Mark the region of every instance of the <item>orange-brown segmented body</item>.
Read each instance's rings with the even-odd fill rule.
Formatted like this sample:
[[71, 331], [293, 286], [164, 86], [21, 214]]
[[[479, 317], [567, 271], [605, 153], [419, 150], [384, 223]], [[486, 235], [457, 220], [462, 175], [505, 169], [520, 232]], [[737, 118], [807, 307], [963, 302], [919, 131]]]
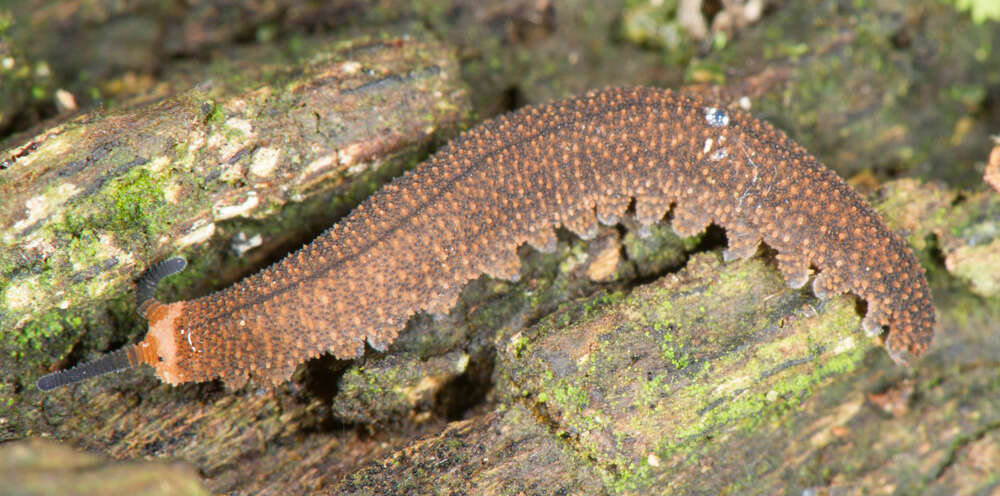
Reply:
[[671, 225], [681, 236], [695, 235], [712, 222], [725, 228], [729, 242], [725, 259], [753, 256], [761, 240], [777, 251], [778, 266], [791, 286], [804, 285], [816, 267], [813, 289], [820, 298], [850, 290], [868, 303], [863, 327], [873, 333], [888, 325], [887, 347], [896, 359], [925, 352], [933, 336], [934, 312], [926, 280], [912, 253], [853, 189], [780, 131], [742, 112], [719, 109], [699, 100], [654, 88], [624, 88], [599, 91], [551, 104], [530, 107], [490, 120], [463, 134], [411, 172], [387, 185], [313, 242], [274, 265], [226, 289], [201, 298], [166, 305], [151, 322], [150, 338], [162, 346], [169, 340], [172, 355], [153, 364], [161, 378], [173, 384], [219, 377], [236, 387], [252, 377], [271, 383], [285, 380], [299, 363], [325, 352], [347, 359], [361, 355], [365, 339], [376, 349], [385, 350], [412, 314], [421, 311], [447, 313], [465, 284], [483, 273], [502, 278], [516, 278], [520, 267], [515, 248], [526, 242], [543, 251], [554, 246], [554, 228], [561, 224], [582, 237], [593, 236], [598, 221], [616, 222], [634, 200], [636, 220], [646, 225], [659, 221], [673, 205]]

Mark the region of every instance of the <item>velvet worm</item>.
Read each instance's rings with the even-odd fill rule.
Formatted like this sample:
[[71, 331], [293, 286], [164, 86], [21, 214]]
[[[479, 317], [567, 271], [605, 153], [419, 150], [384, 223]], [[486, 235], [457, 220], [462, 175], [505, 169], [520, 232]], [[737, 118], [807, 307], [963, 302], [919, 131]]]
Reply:
[[150, 322], [146, 339], [88, 364], [42, 377], [37, 386], [48, 389], [141, 363], [152, 365], [160, 379], [171, 384], [220, 378], [237, 388], [251, 378], [271, 385], [286, 380], [299, 363], [324, 353], [348, 359], [363, 354], [365, 340], [376, 350], [386, 350], [412, 314], [422, 311], [448, 313], [465, 283], [481, 274], [512, 280], [519, 276], [518, 246], [526, 242], [542, 252], [554, 249], [559, 224], [585, 239], [596, 235], [597, 223], [614, 224], [633, 206], [637, 222], [646, 228], [670, 213], [671, 226], [680, 236], [693, 236], [713, 223], [725, 228], [729, 246], [722, 252], [726, 261], [753, 256], [762, 241], [777, 251], [777, 265], [790, 287], [801, 287], [811, 280], [813, 293], [822, 298], [849, 291], [868, 303], [862, 327], [873, 336], [889, 329], [884, 341], [891, 356], [899, 362], [924, 353], [933, 339], [934, 311], [925, 275], [908, 247], [849, 185], [778, 130], [742, 112], [729, 110], [666, 90], [639, 87], [602, 90], [550, 104], [527, 107], [480, 124], [461, 135], [412, 171], [383, 187], [316, 240], [276, 264], [225, 289], [196, 299], [162, 305], [150, 296], [157, 280], [184, 267], [182, 261], [171, 258], [139, 283], [140, 309]]

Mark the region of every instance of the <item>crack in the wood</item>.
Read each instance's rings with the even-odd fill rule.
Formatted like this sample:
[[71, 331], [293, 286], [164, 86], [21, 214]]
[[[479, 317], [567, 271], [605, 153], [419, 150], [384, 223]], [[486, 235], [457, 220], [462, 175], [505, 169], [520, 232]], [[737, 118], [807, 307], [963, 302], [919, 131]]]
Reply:
[[955, 463], [959, 452], [967, 446], [982, 439], [991, 431], [1000, 430], [1000, 420], [983, 425], [977, 430], [967, 435], [961, 435], [953, 441], [950, 446], [947, 454], [934, 474], [932, 480], [940, 480], [945, 474]]

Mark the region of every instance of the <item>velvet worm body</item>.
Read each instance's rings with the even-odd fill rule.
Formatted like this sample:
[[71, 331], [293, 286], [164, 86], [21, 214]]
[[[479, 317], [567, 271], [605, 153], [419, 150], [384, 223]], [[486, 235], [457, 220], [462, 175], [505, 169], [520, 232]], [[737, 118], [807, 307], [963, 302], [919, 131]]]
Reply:
[[[661, 220], [669, 210], [673, 229], [681, 236], [695, 236], [712, 222], [724, 228], [728, 239], [725, 260], [752, 257], [762, 241], [777, 251], [777, 265], [791, 287], [802, 287], [812, 278], [812, 289], [820, 299], [849, 291], [868, 302], [862, 326], [873, 335], [889, 329], [884, 343], [897, 362], [925, 352], [933, 338], [934, 312], [927, 282], [911, 251], [854, 190], [781, 132], [743, 112], [724, 110], [672, 91], [638, 87], [602, 90], [551, 104], [529, 107], [492, 119], [464, 133], [411, 172], [385, 186], [313, 242], [274, 265], [230, 287], [204, 297], [163, 305], [149, 298], [153, 284], [181, 264], [173, 260], [140, 284], [142, 310], [150, 326], [143, 342], [92, 363], [96, 374], [140, 363], [152, 365], [161, 379], [171, 384], [220, 378], [235, 388], [252, 378], [270, 384], [286, 380], [299, 363], [324, 353], [350, 359], [363, 353], [365, 340], [376, 350], [386, 350], [411, 315], [420, 311], [447, 313], [466, 283], [484, 273], [496, 278], [517, 279], [520, 267], [516, 249], [525, 242], [542, 251], [554, 249], [559, 224], [585, 239], [595, 235], [598, 221], [614, 225], [633, 204], [637, 221], [646, 227]], [[58, 372], [42, 378], [38, 387], [48, 389], [95, 374]]]

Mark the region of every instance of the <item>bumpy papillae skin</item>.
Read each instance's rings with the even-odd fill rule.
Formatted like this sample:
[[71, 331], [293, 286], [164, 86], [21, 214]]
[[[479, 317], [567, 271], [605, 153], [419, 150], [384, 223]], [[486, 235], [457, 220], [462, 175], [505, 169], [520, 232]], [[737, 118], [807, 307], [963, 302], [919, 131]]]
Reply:
[[198, 299], [167, 305], [152, 316], [149, 340], [168, 351], [155, 365], [161, 378], [172, 384], [221, 378], [236, 388], [252, 377], [267, 384], [285, 381], [300, 362], [324, 353], [350, 359], [363, 353], [365, 339], [374, 349], [385, 350], [412, 314], [421, 311], [448, 313], [464, 284], [483, 273], [503, 279], [517, 278], [520, 264], [515, 248], [526, 242], [543, 251], [555, 247], [555, 228], [561, 224], [584, 238], [595, 234], [598, 220], [614, 224], [634, 200], [636, 220], [646, 225], [658, 222], [673, 205], [671, 225], [682, 236], [696, 235], [712, 222], [725, 228], [729, 244], [725, 259], [752, 257], [761, 240], [777, 251], [777, 264], [791, 287], [803, 286], [816, 268], [812, 289], [821, 298], [849, 291], [868, 302], [863, 327], [874, 334], [889, 326], [886, 344], [896, 361], [925, 352], [933, 336], [934, 313], [926, 280], [912, 253], [853, 189], [781, 132], [745, 113], [717, 109], [706, 103], [665, 90], [646, 88], [603, 90], [556, 103], [526, 108], [488, 121], [463, 134], [410, 173], [384, 187], [323, 235], [286, 259], [226, 289]]

